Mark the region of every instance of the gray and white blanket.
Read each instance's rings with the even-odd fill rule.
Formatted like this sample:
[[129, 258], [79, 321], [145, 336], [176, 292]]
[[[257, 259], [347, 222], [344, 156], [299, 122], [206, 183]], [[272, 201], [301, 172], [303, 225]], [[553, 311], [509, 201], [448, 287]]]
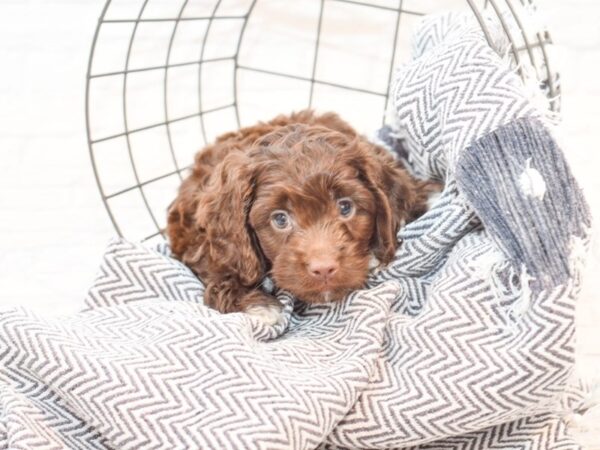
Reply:
[[[403, 228], [398, 237], [404, 241], [391, 265], [371, 278], [368, 289], [355, 292], [342, 304], [310, 306], [296, 302], [285, 291], [277, 294], [285, 307], [286, 322], [271, 328], [244, 314], [222, 315], [202, 305], [203, 286], [186, 267], [169, 257], [168, 248], [150, 249], [118, 239], [110, 244], [81, 314], [49, 319], [22, 308], [0, 311], [0, 449], [59, 448], [98, 449], [194, 448], [211, 449], [246, 449], [370, 448], [469, 449], [498, 448], [530, 449], [579, 448], [567, 434], [560, 414], [574, 363], [574, 312], [582, 260], [588, 246], [589, 212], [562, 154], [518, 78], [483, 37], [479, 28], [458, 14], [429, 17], [416, 34], [414, 60], [398, 70], [393, 87], [395, 122], [379, 131], [379, 138], [418, 174], [444, 180], [446, 188], [427, 215]], [[575, 408], [578, 395], [569, 395], [567, 405]]]

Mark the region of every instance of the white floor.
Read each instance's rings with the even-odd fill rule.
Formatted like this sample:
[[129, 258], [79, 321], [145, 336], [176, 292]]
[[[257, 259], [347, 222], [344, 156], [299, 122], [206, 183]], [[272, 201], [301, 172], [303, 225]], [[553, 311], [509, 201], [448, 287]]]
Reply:
[[[54, 314], [76, 311], [93, 277], [104, 246], [114, 233], [98, 193], [88, 155], [84, 116], [85, 77], [88, 54], [97, 18], [104, 3], [98, 0], [0, 0], [0, 305], [24, 305]], [[556, 44], [556, 63], [560, 65], [563, 93], [563, 133], [564, 147], [573, 170], [588, 198], [595, 217], [600, 217], [600, 51], [600, 2], [596, 0], [538, 0], [539, 7], [545, 12]], [[600, 369], [600, 245], [596, 242], [587, 272], [578, 311], [578, 360], [581, 373], [597, 376]], [[600, 414], [596, 409], [594, 418], [581, 423], [582, 439], [592, 448], [600, 449]]]

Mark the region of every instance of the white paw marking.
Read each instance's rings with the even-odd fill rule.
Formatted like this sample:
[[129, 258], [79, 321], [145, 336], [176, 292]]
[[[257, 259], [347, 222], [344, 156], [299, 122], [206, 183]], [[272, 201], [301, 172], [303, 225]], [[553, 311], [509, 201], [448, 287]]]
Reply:
[[245, 312], [250, 315], [257, 318], [267, 325], [274, 325], [283, 320], [282, 308], [278, 306], [274, 305], [252, 305], [247, 308]]
[[428, 210], [432, 209], [433, 206], [441, 196], [441, 192], [435, 192], [431, 194], [430, 194], [428, 198], [427, 203]]
[[371, 255], [368, 268], [370, 272], [374, 273], [378, 273], [379, 272], [381, 268], [381, 264], [379, 260], [372, 254]]

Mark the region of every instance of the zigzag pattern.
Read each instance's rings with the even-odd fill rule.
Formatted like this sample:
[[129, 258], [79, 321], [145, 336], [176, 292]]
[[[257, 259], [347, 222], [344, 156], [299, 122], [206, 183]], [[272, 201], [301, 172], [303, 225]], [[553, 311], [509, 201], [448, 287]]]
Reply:
[[110, 245], [81, 315], [47, 320], [21, 308], [0, 313], [0, 448], [117, 448], [298, 449], [319, 448], [508, 449], [575, 449], [559, 417], [549, 413], [557, 409], [573, 365], [574, 304], [578, 281], [577, 266], [571, 280], [550, 290], [531, 292], [527, 277], [503, 255], [456, 186], [454, 167], [460, 152], [484, 134], [516, 118], [535, 115], [516, 79], [468, 22], [451, 15], [430, 19], [417, 37], [417, 59], [399, 72], [394, 90], [399, 132], [406, 134], [415, 171], [436, 176], [447, 181], [443, 195], [426, 215], [406, 227], [398, 234], [403, 243], [390, 267], [373, 276], [366, 290], [356, 292], [337, 305], [297, 305], [287, 293], [279, 292], [286, 320], [272, 328], [245, 314], [222, 315], [202, 305], [203, 286], [186, 267], [170, 258], [166, 249], [158, 252], [119, 240]]
[[[402, 448], [406, 450], [489, 450], [494, 449], [517, 450], [580, 450], [581, 446], [568, 436], [565, 424], [558, 416], [550, 414], [543, 414], [537, 416], [529, 417], [506, 423], [464, 435], [450, 437], [430, 443]], [[346, 448], [328, 444], [321, 445], [318, 450], [347, 450]]]
[[492, 427], [465, 435], [447, 438], [440, 442], [426, 444], [410, 448], [410, 450], [476, 450], [487, 449], [524, 450], [580, 450], [581, 446], [568, 436], [565, 424], [558, 416], [550, 414], [544, 414], [539, 416], [529, 417]]
[[[289, 329], [276, 346], [268, 346], [268, 364], [251, 350], [259, 342], [244, 315], [221, 316], [191, 300], [186, 302], [126, 301], [112, 307], [104, 305], [68, 321], [47, 321], [20, 310], [2, 315], [2, 336], [9, 336], [14, 346], [2, 352], [3, 360], [19, 362], [7, 365], [2, 380], [20, 379], [30, 381], [19, 393], [30, 401], [21, 411], [23, 431], [10, 437], [33, 444], [59, 442], [70, 447], [102, 448], [99, 436], [118, 448], [137, 448], [160, 442], [177, 442], [183, 447], [311, 448], [319, 444], [338, 421], [327, 439], [355, 449], [423, 442], [510, 418], [550, 407], [539, 403], [539, 396], [551, 397], [546, 388], [558, 386], [567, 375], [566, 365], [550, 373], [548, 366], [533, 367], [527, 377], [514, 368], [526, 366], [533, 353], [552, 360], [552, 367], [558, 368], [562, 351], [555, 350], [569, 345], [572, 333], [572, 308], [561, 293], [547, 298], [528, 313], [533, 320], [514, 321], [501, 306], [487, 286], [482, 266], [491, 271], [503, 260], [483, 231], [470, 233], [458, 242], [432, 287], [410, 293], [430, 296], [414, 320], [395, 312], [384, 327], [387, 307], [399, 298], [402, 286], [392, 282], [362, 293], [363, 298], [339, 305], [306, 308], [292, 317]], [[145, 282], [141, 275], [157, 255], [136, 245], [116, 241], [107, 253], [113, 269], [117, 264], [132, 284]], [[357, 358], [345, 372], [331, 356]], [[35, 404], [46, 407], [49, 400], [53, 410], [35, 414]], [[38, 423], [48, 423], [51, 437], [36, 429]], [[173, 261], [171, 269], [158, 264], [155, 271], [168, 273], [179, 265]], [[348, 324], [344, 307], [360, 315]], [[348, 348], [347, 337], [360, 342], [359, 348]], [[13, 411], [20, 408], [4, 400], [3, 408]], [[452, 443], [465, 442], [465, 448], [475, 448], [467, 437]], [[302, 384], [302, 371], [315, 376]], [[279, 416], [292, 405], [287, 422]], [[115, 287], [129, 285], [114, 277]], [[263, 434], [270, 437], [259, 447], [258, 443]], [[384, 357], [375, 359], [380, 344]], [[562, 341], [547, 340], [549, 335], [561, 337]], [[138, 268], [134, 275], [122, 268]], [[255, 435], [247, 432], [261, 425]], [[339, 376], [348, 375], [346, 382], [339, 381]], [[371, 368], [363, 366], [370, 357]], [[24, 345], [35, 340], [36, 347]], [[201, 359], [191, 357], [200, 351]], [[129, 289], [136, 296], [140, 289]], [[289, 424], [298, 419], [297, 428]]]
[[413, 222], [402, 228], [398, 234], [398, 238], [402, 243], [395, 255], [394, 261], [387, 267], [375, 275], [373, 282], [375, 283], [390, 279], [402, 279], [406, 277], [420, 277], [437, 272], [437, 268], [444, 262], [446, 256], [456, 242], [470, 231], [478, 226], [477, 218], [466, 202], [460, 197], [454, 181], [450, 181], [445, 187], [443, 192], [431, 209], [417, 221]]
[[399, 447], [466, 432], [552, 408], [559, 392], [569, 376], [573, 359], [573, 310], [571, 302], [564, 299], [568, 287], [537, 300], [519, 317], [511, 316], [512, 306], [501, 293], [502, 287], [492, 288], [488, 280], [490, 273], [509, 268], [484, 231], [470, 233], [459, 242], [433, 283], [424, 293], [428, 298], [418, 316], [407, 322], [405, 317], [396, 314], [390, 318], [384, 346], [384, 357], [379, 362], [375, 376], [353, 409], [328, 437], [328, 442], [351, 448], [387, 448], [391, 445]]
[[529, 104], [523, 84], [509, 68], [505, 67], [500, 58], [487, 44], [474, 20], [466, 20], [464, 13], [429, 17], [416, 34], [415, 61], [399, 69], [393, 91], [396, 126], [395, 134], [407, 137], [406, 143], [409, 147], [410, 163], [418, 173], [428, 177], [448, 179], [448, 171], [452, 172], [459, 153], [478, 138], [517, 118], [539, 116], [535, 108]]
[[[1, 317], [2, 382], [9, 386], [12, 379], [29, 381], [18, 393], [29, 400], [21, 416], [29, 420], [20, 428], [24, 434], [10, 432], [10, 439], [30, 445], [88, 447], [83, 437], [73, 446], [73, 436], [57, 438], [74, 426], [73, 417], [80, 417], [112, 448], [314, 448], [346, 413], [368, 381], [381, 346], [389, 307], [397, 293], [396, 283], [388, 282], [368, 291], [355, 293], [347, 302], [315, 308], [310, 314], [296, 317], [288, 332], [279, 340], [261, 343], [255, 330], [265, 325], [243, 314], [221, 315], [191, 300], [179, 301], [138, 300], [132, 304], [124, 295], [114, 296], [104, 275], [99, 278], [103, 287], [119, 304], [109, 307], [105, 304], [69, 319], [45, 320], [23, 309], [6, 311]], [[115, 270], [111, 278], [113, 287], [126, 290], [135, 298], [146, 279], [149, 264], [156, 261], [157, 254], [141, 247], [117, 241], [111, 246], [105, 262]], [[34, 414], [35, 400], [44, 397], [57, 413], [52, 417]], [[174, 261], [169, 269], [158, 263], [150, 273], [167, 281], [177, 265]], [[2, 411], [12, 411], [9, 420], [14, 421], [15, 405], [3, 401]], [[180, 283], [181, 293], [189, 291], [184, 283]], [[50, 437], [42, 430], [52, 430]], [[35, 425], [46, 425], [39, 431]]]
[[[158, 299], [166, 299], [182, 301], [202, 302], [204, 288], [190, 269], [183, 264], [174, 260], [167, 255], [156, 252], [151, 256], [145, 249], [117, 239], [109, 245], [92, 287], [85, 300], [85, 304], [90, 308], [120, 304], [136, 301]], [[165, 251], [163, 247], [157, 250]]]

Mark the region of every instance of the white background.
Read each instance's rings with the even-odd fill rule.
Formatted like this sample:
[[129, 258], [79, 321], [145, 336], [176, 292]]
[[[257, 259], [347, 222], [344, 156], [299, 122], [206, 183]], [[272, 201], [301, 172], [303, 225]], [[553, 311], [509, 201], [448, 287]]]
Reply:
[[[84, 110], [85, 77], [92, 36], [104, 2], [96, 0], [0, 0], [0, 306], [23, 305], [48, 313], [63, 313], [76, 311], [93, 278], [104, 247], [114, 232], [98, 193], [88, 154]], [[563, 146], [573, 170], [589, 200], [595, 217], [600, 216], [600, 28], [600, 3], [596, 0], [541, 0], [537, 3], [544, 14], [556, 44], [554, 64], [558, 64], [562, 82]], [[584, 283], [583, 294], [578, 307], [578, 360], [580, 369], [584, 374], [596, 375], [600, 369], [600, 252], [596, 243]], [[583, 438], [600, 444], [600, 433], [591, 431]], [[366, 42], [369, 33], [377, 33], [376, 29], [361, 30]], [[360, 54], [359, 43], [352, 43]]]

